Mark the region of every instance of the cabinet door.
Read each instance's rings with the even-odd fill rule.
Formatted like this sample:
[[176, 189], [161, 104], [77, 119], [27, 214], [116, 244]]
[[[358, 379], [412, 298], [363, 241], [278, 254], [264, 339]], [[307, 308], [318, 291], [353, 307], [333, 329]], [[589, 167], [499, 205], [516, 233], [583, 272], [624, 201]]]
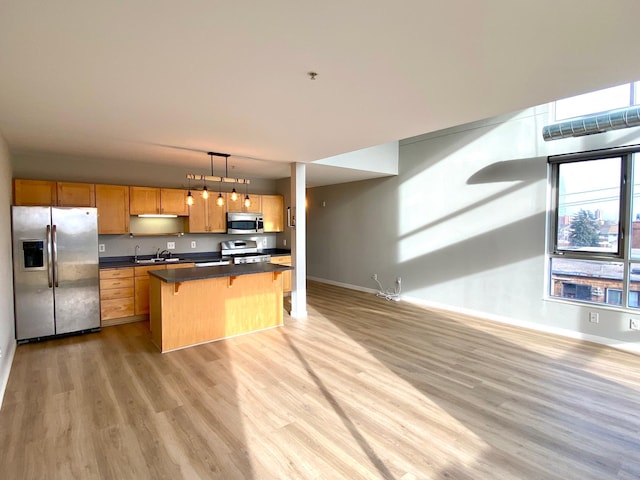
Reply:
[[263, 213], [262, 206], [262, 196], [255, 194], [253, 195], [249, 194], [250, 200], [250, 206], [245, 208], [244, 203], [244, 195], [242, 195], [243, 209], [244, 212], [253, 213]]
[[135, 315], [140, 315], [149, 313], [149, 279], [148, 275], [141, 277], [135, 277], [135, 299], [134, 303], [135, 307]]
[[[292, 288], [292, 271], [291, 270], [283, 272], [283, 292], [286, 293], [291, 292]], [[275, 256], [271, 258], [270, 262], [274, 264], [280, 264], [284, 265], [291, 266], [291, 256], [287, 255], [285, 256]]]
[[57, 205], [63, 207], [95, 207], [95, 184], [58, 182], [57, 185]]
[[95, 185], [95, 191], [96, 205], [98, 212], [98, 234], [120, 234], [129, 232], [129, 187], [125, 186], [111, 185]]
[[188, 205], [186, 203], [186, 199], [187, 191], [179, 189], [170, 189], [162, 188], [160, 191], [160, 213], [165, 214], [173, 214], [181, 216], [185, 216], [189, 215]]
[[222, 195], [225, 197], [226, 212], [244, 212], [243, 201], [243, 196], [239, 194], [237, 195], [237, 199], [234, 201], [231, 193], [226, 193]]
[[218, 206], [216, 202], [216, 198], [211, 197], [207, 206], [208, 208], [208, 223], [210, 232], [221, 233], [226, 233], [226, 210], [224, 206]]
[[55, 206], [57, 203], [57, 196], [56, 183], [51, 181], [32, 180], [20, 179], [14, 179], [13, 183], [14, 191], [14, 205], [23, 206]]
[[235, 201], [232, 200], [232, 194], [227, 192], [225, 200], [227, 207], [227, 212], [235, 212], [258, 213], [262, 213], [261, 195], [253, 194], [249, 194], [250, 202], [250, 206], [246, 207], [244, 204], [245, 194], [239, 192]]
[[[204, 233], [208, 232], [207, 213], [207, 202], [211, 199], [205, 200], [198, 196], [194, 196], [194, 204], [188, 207], [188, 225], [190, 233]], [[223, 211], [224, 207], [222, 207]]]
[[284, 198], [280, 195], [262, 195], [262, 211], [264, 219], [264, 232], [282, 232], [284, 229]]
[[149, 314], [149, 277], [148, 272], [151, 270], [162, 270], [166, 268], [166, 265], [149, 265], [145, 266], [135, 267], [134, 306], [135, 315]]
[[151, 187], [138, 187], [132, 186], [130, 189], [130, 215], [149, 214], [160, 214], [160, 189]]

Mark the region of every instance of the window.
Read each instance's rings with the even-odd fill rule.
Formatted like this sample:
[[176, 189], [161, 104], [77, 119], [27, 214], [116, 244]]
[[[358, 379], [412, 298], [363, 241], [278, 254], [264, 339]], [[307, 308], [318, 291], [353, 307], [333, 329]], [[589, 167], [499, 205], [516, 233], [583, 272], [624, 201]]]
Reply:
[[640, 145], [584, 154], [562, 155], [550, 158], [553, 192], [553, 203], [549, 243], [549, 296], [567, 299], [578, 302], [585, 302], [629, 308], [640, 309], [640, 162]]
[[555, 102], [555, 120], [559, 121], [609, 110], [631, 106], [637, 104], [636, 98], [636, 94], [638, 83], [631, 83], [622, 85], [592, 92], [559, 100]]

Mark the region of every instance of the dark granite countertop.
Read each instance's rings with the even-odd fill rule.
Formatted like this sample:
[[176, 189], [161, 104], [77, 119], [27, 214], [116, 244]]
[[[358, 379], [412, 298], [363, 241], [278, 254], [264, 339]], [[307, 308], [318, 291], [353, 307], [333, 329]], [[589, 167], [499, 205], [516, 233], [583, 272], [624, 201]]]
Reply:
[[150, 271], [149, 274], [158, 278], [167, 283], [176, 283], [197, 280], [254, 274], [276, 272], [281, 272], [294, 269], [291, 266], [279, 265], [268, 263], [254, 263], [252, 264], [228, 265], [205, 267], [198, 267]]
[[[181, 260], [174, 262], [160, 262], [155, 264], [147, 263], [134, 263], [134, 256], [105, 257], [99, 258], [99, 268], [103, 269], [153, 265], [189, 263], [196, 263], [221, 260], [221, 253], [217, 252], [181, 253], [173, 254]], [[291, 251], [284, 249], [275, 248], [271, 249], [265, 249], [260, 252], [274, 256], [282, 256], [291, 255]], [[142, 260], [153, 258], [153, 255], [139, 256]]]

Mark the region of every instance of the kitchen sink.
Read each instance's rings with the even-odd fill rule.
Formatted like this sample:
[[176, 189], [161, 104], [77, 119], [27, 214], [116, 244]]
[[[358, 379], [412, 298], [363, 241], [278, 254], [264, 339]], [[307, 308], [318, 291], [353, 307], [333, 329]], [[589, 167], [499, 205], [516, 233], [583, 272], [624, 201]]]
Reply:
[[145, 264], [166, 263], [172, 263], [179, 262], [181, 259], [177, 257], [174, 257], [170, 258], [157, 258], [143, 259], [139, 259], [134, 262], [137, 264]]

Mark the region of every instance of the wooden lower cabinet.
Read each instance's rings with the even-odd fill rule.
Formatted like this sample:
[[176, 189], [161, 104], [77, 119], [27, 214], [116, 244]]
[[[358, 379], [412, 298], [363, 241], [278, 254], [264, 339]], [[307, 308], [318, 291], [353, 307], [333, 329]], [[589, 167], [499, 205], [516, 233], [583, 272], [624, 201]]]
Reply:
[[111, 324], [123, 323], [119, 319], [129, 317], [134, 315], [134, 269], [131, 267], [124, 268], [104, 269], [100, 270], [100, 291], [101, 313], [101, 321], [103, 326]]
[[[283, 272], [283, 293], [290, 293], [292, 289], [292, 271], [291, 270]], [[270, 263], [291, 266], [292, 261], [290, 255], [284, 255], [282, 256], [272, 256], [270, 262]]]
[[149, 313], [149, 279], [148, 272], [152, 270], [194, 267], [194, 263], [182, 263], [178, 264], [149, 265], [108, 269], [100, 269], [100, 292], [102, 325], [105, 326], [141, 320]]

